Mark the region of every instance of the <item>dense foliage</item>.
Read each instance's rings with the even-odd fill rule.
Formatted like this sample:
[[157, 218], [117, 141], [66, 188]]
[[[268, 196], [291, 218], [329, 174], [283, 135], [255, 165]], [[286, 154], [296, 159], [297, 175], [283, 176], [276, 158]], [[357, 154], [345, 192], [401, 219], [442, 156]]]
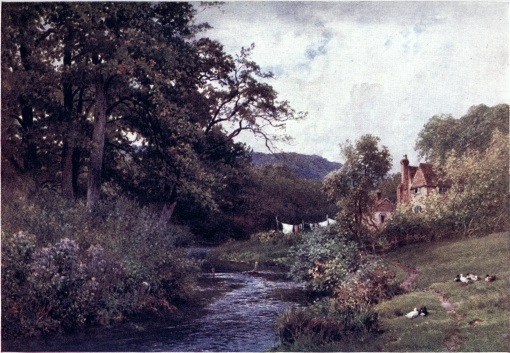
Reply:
[[328, 200], [321, 190], [321, 180], [305, 179], [300, 177], [284, 166], [274, 165], [269, 165], [260, 167], [256, 167], [251, 170], [252, 175], [251, 182], [246, 183], [243, 189], [243, 195], [246, 201], [242, 208], [243, 213], [250, 221], [255, 222], [253, 231], [261, 231], [276, 228], [276, 215], [281, 222], [292, 224], [301, 224], [301, 222], [315, 223], [325, 220], [327, 215], [334, 215], [336, 210], [334, 203]]
[[[422, 212], [416, 214], [409, 205], [400, 205], [390, 221], [379, 236], [379, 243], [385, 243], [391, 247], [413, 242], [460, 236], [470, 236], [505, 230], [510, 226], [508, 218], [509, 153], [508, 127], [502, 121], [508, 121], [508, 105], [500, 105], [490, 108], [482, 105], [472, 107], [465, 116], [459, 119], [450, 118], [442, 120], [434, 116], [420, 133], [417, 146], [422, 154], [429, 155], [433, 160], [433, 166], [439, 182], [449, 187], [445, 194], [433, 193], [422, 200]], [[444, 129], [438, 127], [442, 124], [451, 123], [462, 136], [457, 139], [446, 140]], [[478, 139], [476, 133], [481, 134]]]
[[334, 227], [327, 229], [319, 229], [303, 237], [291, 252], [294, 262], [290, 269], [293, 279], [304, 284], [306, 289], [318, 299], [308, 307], [285, 311], [276, 321], [276, 330], [286, 348], [292, 350], [310, 350], [335, 342], [349, 340], [349, 336], [354, 332], [361, 335], [375, 331], [378, 327], [378, 318], [373, 306], [383, 299], [387, 299], [399, 292], [399, 287], [394, 281], [394, 275], [376, 256], [368, 256], [360, 251], [356, 243], [347, 239], [354, 238], [340, 228]]
[[438, 198], [430, 198], [425, 205], [426, 214], [441, 219], [449, 219], [453, 230], [464, 235], [478, 234], [490, 231], [499, 231], [509, 226], [507, 213], [509, 201], [508, 187], [509, 183], [509, 136], [496, 129], [486, 150], [468, 149], [459, 159], [453, 152], [449, 154], [444, 165], [435, 167], [442, 168], [445, 177], [452, 185], [445, 201]]
[[347, 240], [343, 237], [339, 237], [337, 232], [331, 229], [323, 230], [319, 228], [302, 238], [302, 242], [292, 250], [295, 258], [294, 264], [291, 268], [291, 275], [296, 281], [304, 283], [306, 288], [321, 295], [331, 295], [337, 286], [345, 280], [349, 273], [353, 272], [361, 265], [361, 257], [356, 244]]
[[135, 314], [158, 314], [170, 312], [192, 295], [197, 265], [186, 258], [181, 246], [191, 243], [191, 230], [203, 239], [215, 241], [231, 237], [247, 237], [263, 221], [246, 221], [244, 215], [257, 207], [258, 198], [245, 197], [259, 181], [251, 172], [248, 147], [233, 140], [241, 133], [248, 132], [264, 139], [269, 147], [277, 138], [290, 139], [284, 132], [287, 121], [303, 119], [307, 114], [294, 111], [288, 102], [278, 100], [278, 94], [269, 84], [273, 74], [262, 70], [251, 58], [253, 47], [241, 49], [237, 56], [226, 55], [221, 44], [203, 35], [208, 24], [195, 24], [194, 17], [198, 6], [183, 2], [136, 3], [126, 2], [77, 3], [54, 2], [38, 4], [10, 3], [2, 7], [2, 150], [2, 333], [5, 337], [44, 334], [118, 321]]
[[268, 83], [274, 75], [263, 71], [251, 58], [252, 47], [242, 49], [236, 57], [225, 54], [221, 44], [205, 37], [203, 33], [207, 25], [194, 23], [196, 7], [186, 2], [142, 3], [57, 3], [36, 4], [12, 3], [2, 7], [2, 51], [2, 167], [14, 170], [19, 174], [31, 174], [38, 184], [49, 182], [58, 186], [62, 195], [67, 199], [86, 198], [89, 210], [95, 209], [103, 197], [125, 195], [157, 210], [162, 220], [167, 221], [175, 214], [179, 216], [177, 220], [188, 224], [205, 223], [203, 215], [220, 210], [230, 204], [238, 202], [238, 195], [232, 188], [249, 163], [248, 147], [233, 140], [240, 134], [248, 131], [266, 140], [269, 147], [277, 138], [289, 139], [284, 132], [287, 121], [305, 118], [304, 113], [294, 111], [286, 101], [279, 101], [277, 93]]
[[380, 138], [370, 135], [364, 135], [357, 140], [354, 144], [348, 141], [341, 147], [341, 152], [345, 159], [345, 162], [340, 170], [332, 172], [325, 177], [323, 184], [323, 189], [330, 200], [336, 201], [339, 211], [337, 218], [342, 226], [347, 229], [357, 237], [361, 237], [364, 232], [363, 221], [364, 215], [368, 213], [371, 205], [375, 197], [375, 191], [386, 175], [391, 167], [391, 156], [386, 146], [379, 146]]
[[102, 202], [94, 218], [87, 212], [85, 203], [67, 203], [49, 190], [33, 197], [24, 197], [19, 192], [2, 195], [2, 334], [4, 338], [22, 335], [36, 335], [73, 330], [84, 327], [121, 321], [135, 314], [166, 315], [175, 310], [175, 305], [190, 298], [198, 270], [198, 265], [186, 258], [177, 247], [190, 241], [192, 236], [183, 228], [157, 223], [158, 217], [127, 200], [119, 200], [115, 202]]
[[472, 106], [465, 115], [460, 118], [455, 118], [451, 115], [435, 115], [427, 122], [418, 136], [416, 143], [416, 149], [421, 156], [432, 162], [444, 162], [448, 156], [453, 153], [457, 158], [469, 150], [482, 152], [488, 148], [491, 142], [493, 132], [497, 130], [504, 134], [508, 135], [509, 129], [508, 119], [509, 115], [509, 108], [507, 104], [502, 104], [491, 107], [481, 104], [482, 105]]

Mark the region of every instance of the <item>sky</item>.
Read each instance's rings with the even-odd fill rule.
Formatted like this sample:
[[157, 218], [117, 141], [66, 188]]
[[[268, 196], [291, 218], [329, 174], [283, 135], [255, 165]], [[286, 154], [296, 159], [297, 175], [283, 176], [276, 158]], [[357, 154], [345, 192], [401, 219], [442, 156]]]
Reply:
[[[364, 134], [372, 134], [381, 138], [381, 144], [387, 146], [393, 158], [393, 172], [400, 170], [399, 162], [405, 153], [413, 166], [420, 161], [414, 148], [417, 137], [426, 122], [434, 115], [450, 114], [459, 119], [473, 105], [484, 104], [491, 106], [510, 102], [509, 45], [509, 2], [325, 2], [263, 1], [247, 2], [235, 1], [225, 3], [219, 8], [198, 9], [197, 22], [207, 22], [213, 27], [204, 34], [222, 43], [226, 52], [233, 55], [255, 43], [252, 59], [264, 70], [273, 72], [276, 76], [270, 83], [279, 94], [279, 100], [287, 100], [294, 109], [308, 112], [308, 118], [303, 121], [288, 123], [286, 132], [294, 138], [292, 144], [278, 144], [280, 151], [319, 155], [334, 162], [343, 162], [339, 146], [347, 140], [353, 142]], [[263, 142], [247, 134], [240, 136], [239, 141], [245, 142], [256, 151], [268, 152]]]

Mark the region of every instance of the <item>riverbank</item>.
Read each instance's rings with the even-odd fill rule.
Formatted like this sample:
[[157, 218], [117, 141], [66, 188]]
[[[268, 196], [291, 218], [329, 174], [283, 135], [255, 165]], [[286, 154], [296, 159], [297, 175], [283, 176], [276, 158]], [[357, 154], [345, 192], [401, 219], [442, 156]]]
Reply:
[[[379, 321], [379, 330], [358, 340], [353, 336], [351, 342], [346, 341], [317, 345], [311, 350], [340, 351], [504, 351], [510, 346], [510, 332], [508, 324], [510, 313], [508, 306], [508, 279], [510, 275], [508, 264], [508, 253], [510, 249], [510, 233], [495, 233], [483, 237], [458, 239], [422, 243], [406, 246], [381, 255], [382, 259], [396, 275], [395, 281], [399, 282], [403, 293], [388, 300], [384, 300], [375, 306]], [[222, 259], [241, 259], [248, 270], [252, 265], [251, 260], [270, 258], [270, 246], [251, 241], [225, 245]], [[475, 273], [483, 277], [487, 273], [496, 275], [497, 280], [489, 283], [482, 280], [465, 285], [454, 281], [455, 275], [468, 272]], [[416, 307], [427, 306], [429, 313], [428, 317], [411, 320], [402, 315]], [[278, 258], [282, 258], [283, 246], [280, 244], [274, 248]], [[277, 347], [279, 352], [287, 347]], [[274, 263], [271, 258], [269, 264]]]
[[54, 336], [45, 340], [41, 339], [12, 342], [2, 342], [2, 351], [109, 351], [113, 352], [126, 351], [198, 351], [202, 350], [223, 351], [266, 351], [277, 344], [278, 339], [273, 329], [273, 323], [277, 314], [290, 307], [304, 304], [307, 299], [300, 288], [287, 279], [285, 272], [260, 270], [256, 275], [243, 274], [239, 272], [204, 274], [199, 278], [195, 300], [179, 307], [173, 316], [151, 320], [147, 317], [139, 318], [128, 324], [121, 324], [106, 328], [89, 329], [81, 333]]
[[227, 242], [208, 251], [203, 265], [205, 270], [210, 270], [214, 267], [216, 271], [224, 272], [247, 271], [253, 270], [256, 265], [258, 269], [262, 269], [288, 271], [293, 262], [293, 258], [289, 254], [290, 249], [298, 240], [296, 235], [296, 239], [290, 242], [261, 242], [257, 240], [237, 241]]
[[[190, 297], [189, 301], [180, 303], [172, 313], [153, 315], [147, 314], [129, 317], [126, 321], [113, 324], [109, 326], [91, 327], [72, 333], [59, 333], [45, 337], [20, 338], [12, 340], [1, 340], [1, 351], [39, 351], [43, 350], [50, 351], [64, 351], [68, 350], [79, 351], [95, 351], [96, 346], [104, 345], [105, 351], [126, 351], [108, 342], [118, 342], [121, 346], [127, 337], [143, 336], [145, 332], [153, 332], [165, 327], [175, 327], [204, 315], [207, 306], [210, 302], [224, 295], [235, 288], [235, 284], [226, 282], [220, 278], [213, 278], [208, 274], [204, 274], [198, 277], [196, 290]], [[93, 347], [86, 344], [91, 341], [95, 342]], [[208, 288], [206, 293], [200, 288]]]

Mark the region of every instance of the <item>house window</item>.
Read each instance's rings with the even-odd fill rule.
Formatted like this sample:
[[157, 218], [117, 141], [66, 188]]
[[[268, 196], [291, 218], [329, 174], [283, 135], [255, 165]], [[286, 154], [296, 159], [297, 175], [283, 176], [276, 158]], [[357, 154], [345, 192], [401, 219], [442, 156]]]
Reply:
[[447, 192], [447, 188], [445, 187], [439, 187], [438, 190], [439, 194], [445, 194]]
[[418, 187], [414, 189], [414, 193], [416, 194], [420, 194], [421, 193], [421, 189], [422, 188]]
[[383, 224], [385, 220], [386, 216], [382, 214], [380, 216], [380, 223]]
[[414, 213], [418, 213], [422, 212], [422, 207], [418, 205], [419, 206], [415, 206], [414, 209]]

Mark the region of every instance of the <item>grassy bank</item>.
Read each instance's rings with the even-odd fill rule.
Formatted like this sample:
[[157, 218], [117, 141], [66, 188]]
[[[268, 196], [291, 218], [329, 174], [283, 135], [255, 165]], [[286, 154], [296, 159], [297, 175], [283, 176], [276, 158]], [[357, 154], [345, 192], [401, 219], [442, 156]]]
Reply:
[[[443, 350], [466, 351], [507, 351], [510, 346], [509, 336], [510, 328], [509, 324], [510, 312], [508, 305], [508, 294], [510, 270], [508, 255], [510, 251], [509, 233], [497, 233], [485, 237], [443, 242], [418, 244], [399, 249], [387, 255], [386, 259], [392, 264], [396, 260], [417, 270], [418, 276], [412, 285], [412, 291], [379, 304], [376, 309], [379, 313], [381, 328], [384, 332], [378, 339], [382, 351], [438, 351]], [[483, 276], [487, 274], [496, 274], [497, 278], [495, 282], [488, 283], [483, 280], [466, 285], [454, 281], [455, 274], [470, 272]], [[410, 320], [400, 315], [409, 311], [414, 307], [424, 305], [429, 309], [430, 315], [425, 318]], [[403, 276], [402, 269], [395, 268]]]
[[215, 267], [216, 271], [245, 271], [253, 269], [257, 261], [258, 267], [260, 269], [275, 267], [286, 269], [291, 265], [293, 260], [289, 255], [289, 250], [292, 245], [291, 243], [278, 243], [274, 244], [270, 242], [261, 242], [257, 240], [250, 240], [246, 241], [234, 241], [226, 243], [209, 251], [206, 258], [206, 267]]
[[[408, 270], [417, 270], [417, 276], [410, 282], [410, 291], [377, 304], [375, 308], [378, 314], [380, 331], [361, 342], [355, 339], [350, 342], [331, 343], [314, 349], [325, 351], [350, 351], [365, 350], [388, 351], [508, 351], [510, 327], [510, 309], [508, 305], [508, 294], [510, 271], [508, 256], [510, 252], [510, 233], [493, 234], [483, 237], [416, 244], [400, 248], [383, 256], [384, 260], [396, 274], [397, 281], [404, 282], [409, 276]], [[257, 260], [260, 267], [275, 266], [289, 267], [294, 260], [287, 255], [291, 245], [282, 243], [272, 244], [252, 240], [243, 242], [231, 242], [214, 249], [208, 255], [207, 261], [221, 268], [235, 270], [250, 270]], [[482, 280], [466, 285], [454, 281], [456, 274], [472, 272], [483, 277], [487, 274], [494, 274], [498, 277], [495, 282], [488, 283]], [[428, 308], [429, 313], [427, 317], [410, 320], [402, 315], [423, 304]]]

